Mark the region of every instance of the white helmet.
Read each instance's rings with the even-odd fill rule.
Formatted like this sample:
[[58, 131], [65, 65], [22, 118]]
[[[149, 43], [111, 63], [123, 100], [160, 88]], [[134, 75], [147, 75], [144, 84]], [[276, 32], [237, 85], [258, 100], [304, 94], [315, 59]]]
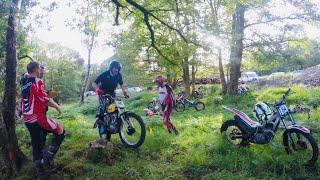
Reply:
[[267, 116], [271, 115], [272, 114], [272, 110], [271, 109], [266, 103], [261, 102], [257, 103], [254, 107], [254, 108], [253, 112], [255, 116], [259, 121], [264, 120], [268, 117]]

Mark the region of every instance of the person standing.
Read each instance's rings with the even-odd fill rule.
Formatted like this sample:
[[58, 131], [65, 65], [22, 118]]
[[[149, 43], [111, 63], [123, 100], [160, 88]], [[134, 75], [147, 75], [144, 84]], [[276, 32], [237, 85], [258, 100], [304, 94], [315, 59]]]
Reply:
[[175, 126], [173, 124], [170, 117], [172, 111], [175, 107], [175, 99], [172, 87], [163, 81], [165, 81], [165, 78], [161, 75], [157, 75], [154, 81], [156, 84], [157, 82], [158, 88], [159, 98], [161, 106], [163, 113], [163, 121], [166, 126], [169, 133], [174, 133], [177, 135], [179, 135], [179, 133]]
[[[52, 170], [53, 166], [53, 159], [65, 137], [65, 131], [61, 125], [57, 121], [46, 116], [46, 110], [47, 106], [53, 107], [57, 110], [59, 114], [61, 113], [60, 106], [53, 101], [46, 93], [43, 81], [39, 78], [41, 75], [41, 71], [42, 71], [38, 62], [32, 61], [27, 65], [27, 69], [28, 73], [21, 79], [21, 97], [20, 104], [24, 122], [30, 134], [31, 138], [32, 147], [33, 155], [33, 162], [37, 172], [39, 179], [48, 179]], [[53, 134], [52, 142], [46, 149], [44, 146], [43, 131]]]

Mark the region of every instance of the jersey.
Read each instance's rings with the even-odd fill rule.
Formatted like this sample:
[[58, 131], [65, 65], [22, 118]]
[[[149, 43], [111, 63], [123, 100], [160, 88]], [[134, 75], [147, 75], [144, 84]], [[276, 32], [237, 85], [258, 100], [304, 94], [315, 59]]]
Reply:
[[21, 97], [20, 104], [24, 121], [28, 123], [32, 123], [37, 121], [37, 117], [40, 115], [45, 115], [46, 111], [47, 105], [50, 99], [45, 90], [43, 81], [39, 78], [31, 77], [27, 74], [22, 78], [21, 83]]
[[98, 76], [94, 82], [103, 90], [105, 94], [109, 94], [113, 96], [115, 95], [115, 89], [117, 88], [118, 84], [121, 85], [123, 85], [123, 82], [121, 73], [119, 73], [115, 76], [111, 76], [110, 71], [108, 70]]
[[172, 107], [175, 107], [176, 106], [176, 102], [172, 88], [167, 84], [165, 84], [162, 88], [160, 85], [159, 90], [159, 100], [161, 105], [163, 106], [168, 105]]

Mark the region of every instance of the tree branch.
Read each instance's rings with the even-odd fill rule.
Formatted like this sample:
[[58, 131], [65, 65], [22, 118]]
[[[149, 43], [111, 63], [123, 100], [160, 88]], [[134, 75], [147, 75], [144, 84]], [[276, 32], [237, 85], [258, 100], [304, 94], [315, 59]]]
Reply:
[[[153, 47], [160, 56], [161, 56], [172, 65], [178, 65], [165, 55], [162, 52], [156, 44], [155, 35], [155, 33], [150, 22], [150, 17], [154, 18], [157, 21], [164, 26], [176, 32], [183, 41], [187, 43], [192, 43], [195, 45], [200, 46], [202, 46], [197, 43], [193, 42], [189, 42], [187, 39], [180, 30], [170, 25], [153, 14], [152, 12], [154, 12], [157, 10], [149, 10], [144, 7], [133, 0], [126, 0], [126, 2], [132, 6], [140, 11], [143, 15], [143, 20], [150, 34], [151, 43], [151, 47]], [[117, 0], [112, 0], [112, 1], [116, 6], [117, 7], [125, 7]], [[118, 22], [119, 14], [117, 12], [116, 19], [116, 25]], [[156, 11], [170, 11], [167, 9], [160, 9]], [[178, 3], [178, 0], [176, 0], [176, 3]], [[175, 7], [178, 8], [178, 7], [179, 6]]]
[[162, 9], [161, 8], [157, 9], [149, 10], [149, 12], [167, 12], [174, 11], [174, 9]]
[[120, 8], [121, 8], [125, 7], [117, 0], [113, 0], [111, 1], [115, 4], [116, 8], [115, 24], [115, 25], [119, 25], [119, 20], [120, 12]]
[[28, 58], [32, 61], [34, 61], [34, 59], [28, 55], [23, 55], [25, 56], [19, 56], [18, 59], [19, 60], [26, 58]]
[[256, 22], [249, 24], [245, 25], [244, 28], [245, 28], [255, 25], [261, 24], [265, 24], [277, 21], [288, 20], [292, 20], [306, 18], [307, 15], [310, 15], [308, 14], [301, 14], [299, 15], [292, 15], [285, 17], [275, 17], [271, 19], [264, 21]]

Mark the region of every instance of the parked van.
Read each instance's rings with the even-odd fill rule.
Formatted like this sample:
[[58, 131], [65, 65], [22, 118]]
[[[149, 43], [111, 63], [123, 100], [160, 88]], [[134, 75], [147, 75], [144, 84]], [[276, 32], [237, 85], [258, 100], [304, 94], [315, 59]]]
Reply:
[[243, 72], [242, 71], [241, 76], [239, 80], [241, 81], [248, 82], [258, 80], [259, 78], [256, 72], [252, 71], [250, 72]]

